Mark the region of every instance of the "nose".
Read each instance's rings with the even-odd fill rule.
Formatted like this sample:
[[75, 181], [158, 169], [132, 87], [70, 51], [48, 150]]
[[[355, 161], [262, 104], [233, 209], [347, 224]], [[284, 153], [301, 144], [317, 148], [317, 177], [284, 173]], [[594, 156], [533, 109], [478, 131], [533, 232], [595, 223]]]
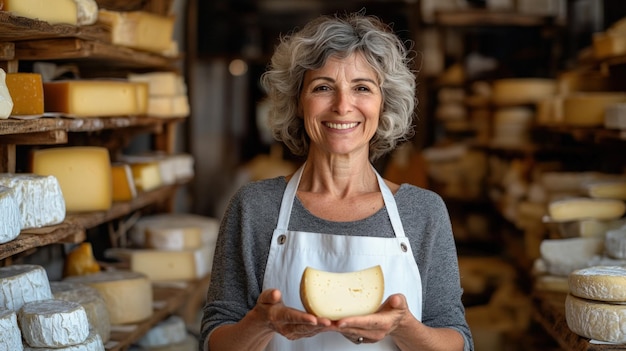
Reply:
[[340, 115], [345, 115], [352, 111], [353, 104], [352, 97], [350, 93], [344, 90], [337, 90], [334, 100], [333, 107], [333, 111]]

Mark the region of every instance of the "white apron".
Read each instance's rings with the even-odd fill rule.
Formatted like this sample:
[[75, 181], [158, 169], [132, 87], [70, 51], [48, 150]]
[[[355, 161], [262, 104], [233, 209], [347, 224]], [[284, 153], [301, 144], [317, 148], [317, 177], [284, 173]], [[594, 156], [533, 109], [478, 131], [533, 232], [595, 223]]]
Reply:
[[[395, 238], [388, 238], [338, 235], [291, 231], [287, 230], [293, 203], [304, 166], [302, 166], [289, 181], [283, 196], [277, 226], [274, 231], [263, 283], [263, 289], [274, 288], [281, 290], [284, 305], [304, 311], [299, 292], [300, 279], [306, 266], [317, 269], [335, 272], [344, 272], [360, 270], [380, 264], [384, 274], [385, 291], [383, 298], [384, 302], [391, 294], [400, 293], [405, 294], [411, 313], [421, 321], [422, 307], [422, 285], [419, 271], [408, 240], [405, 235], [392, 192], [377, 173], [378, 182], [395, 234]], [[291, 341], [277, 333], [265, 350], [272, 351], [279, 351], [378, 350], [398, 350], [389, 336], [375, 344], [355, 344], [339, 333], [325, 332], [312, 337]]]

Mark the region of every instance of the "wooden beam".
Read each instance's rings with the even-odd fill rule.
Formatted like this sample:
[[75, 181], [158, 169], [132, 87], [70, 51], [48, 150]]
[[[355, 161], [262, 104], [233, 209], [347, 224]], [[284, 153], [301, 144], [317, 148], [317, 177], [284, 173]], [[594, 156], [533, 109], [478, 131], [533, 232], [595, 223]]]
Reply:
[[0, 173], [15, 173], [16, 169], [16, 144], [0, 144]]

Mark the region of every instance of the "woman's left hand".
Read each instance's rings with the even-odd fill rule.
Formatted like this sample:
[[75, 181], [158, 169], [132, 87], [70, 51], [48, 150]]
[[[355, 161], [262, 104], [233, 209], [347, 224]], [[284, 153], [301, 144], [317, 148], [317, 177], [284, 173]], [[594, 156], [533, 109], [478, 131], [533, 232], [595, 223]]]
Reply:
[[409, 318], [414, 318], [409, 309], [405, 296], [401, 294], [395, 294], [390, 296], [381, 306], [378, 311], [372, 314], [363, 316], [348, 317], [337, 321], [333, 325], [337, 331], [354, 343], [375, 343], [390, 335], [400, 326], [402, 322]]

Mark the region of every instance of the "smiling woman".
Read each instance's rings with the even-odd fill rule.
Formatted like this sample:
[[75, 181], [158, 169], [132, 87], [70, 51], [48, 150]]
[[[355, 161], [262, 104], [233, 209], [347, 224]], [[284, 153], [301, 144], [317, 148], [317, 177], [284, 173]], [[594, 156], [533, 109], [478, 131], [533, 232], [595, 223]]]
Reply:
[[[343, 16], [325, 16], [312, 21], [299, 31], [283, 37], [262, 80], [268, 95], [270, 128], [275, 138], [285, 143], [295, 155], [306, 156], [306, 162], [294, 174], [250, 183], [242, 187], [232, 199], [222, 221], [202, 324], [203, 350], [266, 350], [270, 351], [357, 350], [473, 351], [473, 342], [464, 316], [456, 250], [446, 206], [436, 193], [408, 184], [395, 184], [381, 177], [370, 163], [411, 136], [415, 104], [415, 76], [410, 67], [410, 53], [391, 29], [376, 18], [356, 13]], [[384, 290], [370, 310], [330, 316], [306, 309], [300, 295], [301, 279], [305, 270], [351, 276], [371, 266], [377, 266], [384, 277]], [[317, 304], [328, 305], [334, 297], [322, 294], [315, 298]]]

